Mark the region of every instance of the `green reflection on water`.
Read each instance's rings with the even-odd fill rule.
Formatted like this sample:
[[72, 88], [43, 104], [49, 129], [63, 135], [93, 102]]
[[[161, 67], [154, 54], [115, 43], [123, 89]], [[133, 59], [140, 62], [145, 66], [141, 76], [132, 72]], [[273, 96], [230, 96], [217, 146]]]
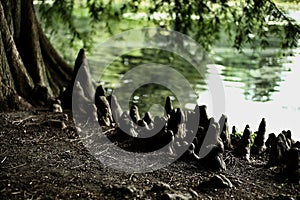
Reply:
[[[238, 53], [228, 48], [215, 48], [215, 54], [211, 55], [215, 63], [222, 66], [222, 68], [219, 73], [225, 83], [225, 87], [237, 87], [243, 90], [244, 98], [248, 100], [260, 102], [272, 101], [272, 96], [275, 92], [279, 92], [279, 85], [283, 80], [283, 72], [289, 70], [282, 66], [288, 60], [280, 53], [279, 49], [274, 48], [265, 50], [259, 52], [247, 51], [243, 53]], [[113, 89], [117, 86], [125, 73], [131, 69], [138, 66], [149, 63], [154, 63], [166, 65], [172, 67], [185, 77], [191, 85], [195, 92], [199, 96], [208, 89], [205, 79], [210, 73], [207, 67], [200, 73], [189, 63], [183, 58], [172, 53], [156, 49], [141, 49], [127, 53], [119, 57], [115, 57], [119, 47], [113, 46], [110, 52], [98, 52], [88, 57], [91, 64], [91, 70], [95, 79], [106, 88]], [[167, 88], [153, 84], [148, 84], [138, 89], [132, 95], [129, 103], [129, 107], [134, 104], [138, 105], [141, 114], [147, 112], [153, 104], [159, 104], [164, 106], [166, 96], [176, 96]], [[104, 59], [106, 56], [114, 58], [114, 62], [105, 68], [104, 73], [98, 71], [97, 66], [101, 65], [101, 59]], [[142, 76], [138, 74], [133, 78], [140, 79], [152, 79], [146, 75]], [[166, 75], [166, 79], [176, 83], [173, 77]], [[175, 98], [175, 107], [184, 107], [184, 105], [179, 105]], [[121, 84], [128, 84], [131, 80], [126, 80]], [[196, 102], [189, 102], [192, 104], [196, 104]], [[234, 83], [239, 83], [238, 87]], [[181, 85], [176, 85], [179, 89]]]
[[256, 52], [240, 54], [229, 52], [217, 53], [218, 59], [216, 62], [217, 63], [224, 66], [221, 74], [224, 81], [242, 83], [240, 87], [243, 91], [245, 99], [258, 102], [263, 102], [272, 101], [272, 95], [276, 92], [280, 92], [279, 89], [280, 82], [284, 81], [283, 73], [289, 70], [282, 65], [289, 61], [281, 54], [279, 49], [273, 48], [275, 49], [267, 49], [258, 53]]
[[[261, 102], [272, 101], [272, 97], [274, 93], [279, 92], [279, 84], [284, 81], [283, 72], [290, 70], [282, 66], [288, 60], [279, 53], [280, 49], [276, 48], [278, 45], [278, 39], [274, 38], [269, 38], [269, 42], [273, 48], [258, 52], [254, 52], [245, 50], [244, 54], [232, 50], [230, 43], [226, 37], [221, 36], [221, 38], [214, 50], [216, 51], [211, 56], [215, 63], [223, 66], [220, 74], [224, 82], [226, 82], [225, 87], [236, 87], [243, 91], [244, 99], [253, 101]], [[205, 79], [210, 72], [205, 69], [199, 74], [192, 66], [183, 59], [170, 53], [164, 52], [158, 50], [144, 49], [139, 50], [117, 57], [118, 53], [118, 46], [112, 46], [109, 52], [97, 52], [96, 48], [91, 51], [87, 56], [90, 64], [93, 77], [100, 84], [107, 88], [114, 89], [119, 81], [127, 71], [141, 64], [149, 63], [154, 63], [167, 64], [173, 67], [180, 73], [190, 82], [192, 87], [200, 97], [203, 91], [207, 90]], [[122, 19], [122, 24], [118, 21], [100, 21], [93, 31], [90, 26], [89, 21], [85, 15], [78, 13], [74, 19], [81, 32], [85, 32], [88, 35], [95, 31], [95, 44], [99, 44], [111, 36], [106, 25], [108, 22], [111, 31], [115, 34], [134, 28], [149, 27], [154, 27], [153, 22], [145, 20]], [[174, 95], [166, 88], [155, 85], [147, 85], [136, 91], [132, 96], [130, 104], [135, 103], [139, 105], [141, 112], [146, 112], [151, 104], [155, 103], [162, 104], [166, 96], [170, 95]], [[82, 45], [86, 47], [90, 45], [80, 42], [73, 44], [73, 48], [66, 48], [66, 41], [71, 40], [71, 34], [65, 29], [64, 24], [57, 24], [56, 30], [57, 34], [48, 33], [52, 43], [69, 62], [73, 63], [78, 50]], [[114, 58], [114, 62], [109, 65], [105, 70], [104, 75], [99, 68], [103, 67], [101, 60], [108, 57]], [[179, 106], [177, 103], [175, 102], [175, 106]], [[172, 77], [167, 78], [172, 79]]]
[[[180, 56], [173, 53], [157, 49], [138, 49], [140, 50], [132, 51], [120, 57], [113, 58], [115, 59], [110, 65], [105, 68], [104, 72], [100, 71], [98, 68], [101, 63], [101, 58], [103, 59], [107, 56], [111, 56], [110, 53], [106, 54], [101, 54], [91, 58], [89, 60], [93, 77], [96, 80], [106, 88], [113, 89], [119, 84], [124, 74], [135, 67], [145, 64], [162, 65], [173, 68], [180, 74], [190, 83], [193, 90], [198, 94], [202, 91], [206, 91], [207, 87], [205, 81], [206, 69], [202, 69], [201, 73], [193, 66]], [[134, 104], [138, 105], [141, 113], [142, 114], [148, 111], [154, 103], [163, 106], [164, 106], [166, 97], [170, 96], [174, 97], [173, 103], [175, 107], [185, 107], [185, 105], [180, 105], [174, 94], [174, 92], [163, 86], [156, 84], [146, 84], [136, 90], [132, 95], [129, 103], [129, 107]], [[137, 74], [131, 79], [141, 80], [140, 79], [147, 83], [152, 80], [155, 80], [155, 77], [150, 77], [162, 73], [159, 71], [154, 71], [152, 75], [144, 74], [145, 75]], [[182, 89], [180, 84], [176, 84], [180, 82], [169, 74], [165, 74], [165, 80], [173, 84], [174, 88], [178, 91]], [[122, 80], [121, 84], [128, 85], [130, 88], [130, 83], [134, 80]], [[185, 98], [193, 99], [193, 94], [191, 94]], [[118, 48], [113, 48], [112, 52], [118, 52]], [[197, 104], [191, 101], [190, 104]]]

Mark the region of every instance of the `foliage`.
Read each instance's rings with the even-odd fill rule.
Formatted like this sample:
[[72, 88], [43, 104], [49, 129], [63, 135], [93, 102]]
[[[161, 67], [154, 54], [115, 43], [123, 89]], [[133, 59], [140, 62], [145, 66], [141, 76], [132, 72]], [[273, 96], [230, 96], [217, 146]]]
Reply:
[[254, 143], [254, 140], [257, 135], [257, 132], [255, 132], [250, 135], [251, 139], [251, 147]]
[[287, 2], [294, 3], [298, 3], [298, 1], [296, 0], [276, 0], [279, 2]]
[[[194, 0], [190, 1], [186, 0], [160, 0], [156, 1], [144, 0], [123, 1], [101, 0], [84, 0], [86, 1], [70, 0], [63, 1], [59, 0], [53, 0], [52, 4], [46, 3], [46, 0], [39, 0], [39, 11], [47, 29], [60, 22], [67, 26], [72, 34], [72, 42], [77, 39], [83, 40], [84, 46], [89, 46], [93, 32], [93, 26], [100, 22], [105, 22], [107, 30], [112, 33], [111, 26], [111, 19], [118, 20], [121, 24], [124, 19], [124, 14], [136, 14], [141, 13], [145, 14], [144, 20], [152, 21], [157, 25], [168, 29], [172, 29], [190, 35], [208, 50], [220, 38], [220, 34], [225, 31], [228, 38], [236, 49], [241, 50], [246, 44], [250, 44], [253, 49], [258, 46], [265, 47], [269, 46], [268, 37], [275, 36], [281, 39], [281, 48], [291, 48], [296, 47], [300, 36], [300, 27], [293, 19], [289, 18], [285, 12], [277, 7], [277, 5], [271, 0], [239, 0], [235, 1], [229, 0], [204, 0], [200, 1]], [[81, 32], [74, 22], [76, 15], [76, 8], [79, 7], [86, 9], [86, 22], [91, 25], [91, 29], [87, 32]]]
[[[236, 133], [231, 133], [231, 139], [234, 144], [237, 144], [240, 140], [242, 138], [243, 132], [234, 132]], [[250, 138], [251, 138], [251, 142], [250, 146], [252, 146], [254, 144], [254, 140], [257, 135], [257, 133], [255, 132], [253, 133], [251, 133]]]
[[239, 142], [242, 137], [243, 132], [242, 134], [242, 132], [234, 132], [236, 133], [231, 133], [231, 139], [232, 143], [236, 144], [237, 142], [238, 144], [238, 140]]

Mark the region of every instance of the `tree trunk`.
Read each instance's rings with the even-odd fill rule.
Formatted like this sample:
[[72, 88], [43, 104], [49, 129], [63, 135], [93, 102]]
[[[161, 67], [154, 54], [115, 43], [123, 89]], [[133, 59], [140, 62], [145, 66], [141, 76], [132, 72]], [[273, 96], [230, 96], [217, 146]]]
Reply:
[[62, 88], [66, 87], [72, 76], [73, 68], [61, 58], [55, 50], [46, 36], [37, 20], [32, 0], [1, 0], [0, 3], [0, 85], [0, 101], [1, 105], [0, 110], [19, 109], [29, 105], [24, 102], [28, 102], [35, 106], [39, 97], [34, 94], [34, 88], [38, 86], [45, 86], [48, 90], [48, 95], [53, 96], [58, 96]]

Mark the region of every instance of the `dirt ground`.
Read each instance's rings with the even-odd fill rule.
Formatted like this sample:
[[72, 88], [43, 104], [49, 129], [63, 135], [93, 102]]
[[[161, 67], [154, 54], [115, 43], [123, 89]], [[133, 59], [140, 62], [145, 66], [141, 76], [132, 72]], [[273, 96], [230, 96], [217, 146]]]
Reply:
[[[225, 152], [224, 157], [228, 170], [215, 173], [203, 169], [193, 162], [189, 163], [178, 161], [165, 168], [150, 173], [132, 174], [120, 172], [105, 166], [91, 155], [78, 138], [78, 135], [70, 116], [66, 119], [62, 114], [57, 114], [41, 111], [20, 112], [1, 113], [0, 120], [1, 127], [0, 132], [0, 199], [300, 199], [300, 188], [299, 184], [290, 183], [279, 175], [279, 169], [275, 168], [268, 169], [264, 167], [267, 160], [263, 157], [252, 159], [250, 163], [232, 156], [231, 152]], [[224, 189], [204, 188], [198, 185], [207, 180], [215, 174], [223, 174], [232, 182], [233, 187]], [[47, 123], [51, 119], [65, 120], [67, 127], [63, 129]]]

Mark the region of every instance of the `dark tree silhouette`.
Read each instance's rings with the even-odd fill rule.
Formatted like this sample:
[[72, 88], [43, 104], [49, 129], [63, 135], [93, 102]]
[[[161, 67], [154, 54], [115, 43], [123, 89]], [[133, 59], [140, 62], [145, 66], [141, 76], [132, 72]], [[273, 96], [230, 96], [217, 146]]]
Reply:
[[36, 95], [34, 95], [34, 88], [37, 86], [44, 86], [48, 88], [49, 95], [55, 96], [59, 94], [60, 88], [66, 85], [71, 78], [72, 72], [72, 67], [63, 60], [55, 50], [44, 33], [37, 19], [33, 5], [33, 1], [29, 0], [22, 1], [18, 0], [2, 0], [0, 3], [0, 55], [1, 59], [0, 64], [0, 110], [14, 109], [18, 109], [24, 106], [26, 101], [32, 104], [36, 101]]

